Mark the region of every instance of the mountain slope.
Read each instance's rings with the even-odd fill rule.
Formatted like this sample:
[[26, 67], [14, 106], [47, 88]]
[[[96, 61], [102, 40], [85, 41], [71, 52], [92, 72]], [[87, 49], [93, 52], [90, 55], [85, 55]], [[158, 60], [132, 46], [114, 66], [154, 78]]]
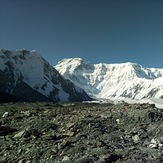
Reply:
[[68, 80], [64, 79], [58, 72], [55, 68], [53, 68], [50, 64], [34, 51], [20, 50], [15, 51], [11, 51], [2, 49], [0, 51], [0, 91], [4, 92], [8, 94], [13, 95], [20, 98], [26, 101], [44, 101], [48, 100], [57, 101], [77, 101], [90, 100], [90, 97], [81, 89]]
[[55, 67], [64, 77], [70, 80], [80, 87], [81, 87], [91, 96], [98, 98], [127, 98], [138, 99], [155, 97], [158, 98], [163, 98], [163, 69], [145, 68], [138, 64], [129, 62], [120, 64], [90, 64], [84, 61], [80, 58], [75, 58], [73, 59], [64, 59], [58, 63]]

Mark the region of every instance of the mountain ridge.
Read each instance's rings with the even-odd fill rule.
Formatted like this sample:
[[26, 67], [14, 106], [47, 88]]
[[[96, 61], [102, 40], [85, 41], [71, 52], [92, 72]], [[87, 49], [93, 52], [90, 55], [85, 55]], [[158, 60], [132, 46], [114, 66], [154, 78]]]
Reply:
[[41, 100], [42, 101], [50, 100], [55, 101], [77, 101], [90, 100], [89, 96], [85, 92], [84, 90], [74, 85], [71, 81], [67, 80], [61, 75], [59, 73], [54, 67], [50, 65], [47, 61], [34, 51], [23, 50], [19, 50], [13, 51], [4, 49], [0, 49], [0, 83], [1, 87], [0, 90], [9, 94], [14, 95], [18, 97], [20, 95], [24, 100], [31, 101], [35, 100], [37, 101]]
[[130, 62], [117, 64], [109, 64], [103, 63], [95, 64], [91, 64], [88, 62], [86, 62], [80, 58], [70, 58], [59, 61], [55, 67], [64, 77], [70, 80], [80, 87], [82, 87], [90, 96], [98, 98], [129, 98], [136, 99], [149, 98], [153, 97], [162, 98], [163, 92], [163, 78], [163, 69], [153, 68], [146, 68], [139, 64]]

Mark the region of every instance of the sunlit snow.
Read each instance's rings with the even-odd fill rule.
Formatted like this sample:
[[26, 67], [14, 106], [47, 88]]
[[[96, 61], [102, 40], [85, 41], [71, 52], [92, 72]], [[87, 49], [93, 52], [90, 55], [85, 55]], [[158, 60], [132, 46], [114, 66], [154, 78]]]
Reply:
[[64, 59], [59, 62], [55, 67], [64, 77], [70, 80], [80, 87], [84, 88], [87, 93], [93, 97], [98, 98], [104, 98], [108, 99], [113, 98], [127, 98], [131, 99], [156, 98], [161, 98], [163, 94], [163, 69], [151, 68], [146, 68], [138, 64], [129, 62], [125, 63], [117, 64], [106, 64], [102, 63], [98, 64], [91, 64], [82, 60], [81, 58], [72, 58], [68, 59]]

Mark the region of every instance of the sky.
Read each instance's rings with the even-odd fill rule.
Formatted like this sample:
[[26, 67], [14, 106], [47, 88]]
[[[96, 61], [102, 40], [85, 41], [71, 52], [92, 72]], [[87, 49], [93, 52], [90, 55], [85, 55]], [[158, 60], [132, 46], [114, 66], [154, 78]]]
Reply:
[[4, 48], [12, 50], [20, 49], [35, 50], [52, 65], [55, 65], [64, 58], [72, 58], [76, 57], [81, 58], [91, 63], [117, 63], [132, 62], [140, 64], [146, 67], [150, 67], [163, 68], [163, 0], [0, 0], [0, 48]]

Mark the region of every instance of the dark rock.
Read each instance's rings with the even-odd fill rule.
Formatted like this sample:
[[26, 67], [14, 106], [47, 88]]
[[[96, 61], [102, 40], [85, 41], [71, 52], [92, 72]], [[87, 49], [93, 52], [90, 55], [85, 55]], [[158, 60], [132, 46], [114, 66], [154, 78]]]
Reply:
[[106, 158], [104, 159], [105, 163], [112, 163], [117, 161], [121, 159], [123, 157], [120, 155], [115, 154], [111, 154]]
[[93, 160], [90, 158], [83, 158], [78, 160], [74, 163], [93, 163]]
[[18, 131], [18, 130], [9, 126], [5, 125], [0, 125], [0, 136], [5, 136], [16, 131]]

